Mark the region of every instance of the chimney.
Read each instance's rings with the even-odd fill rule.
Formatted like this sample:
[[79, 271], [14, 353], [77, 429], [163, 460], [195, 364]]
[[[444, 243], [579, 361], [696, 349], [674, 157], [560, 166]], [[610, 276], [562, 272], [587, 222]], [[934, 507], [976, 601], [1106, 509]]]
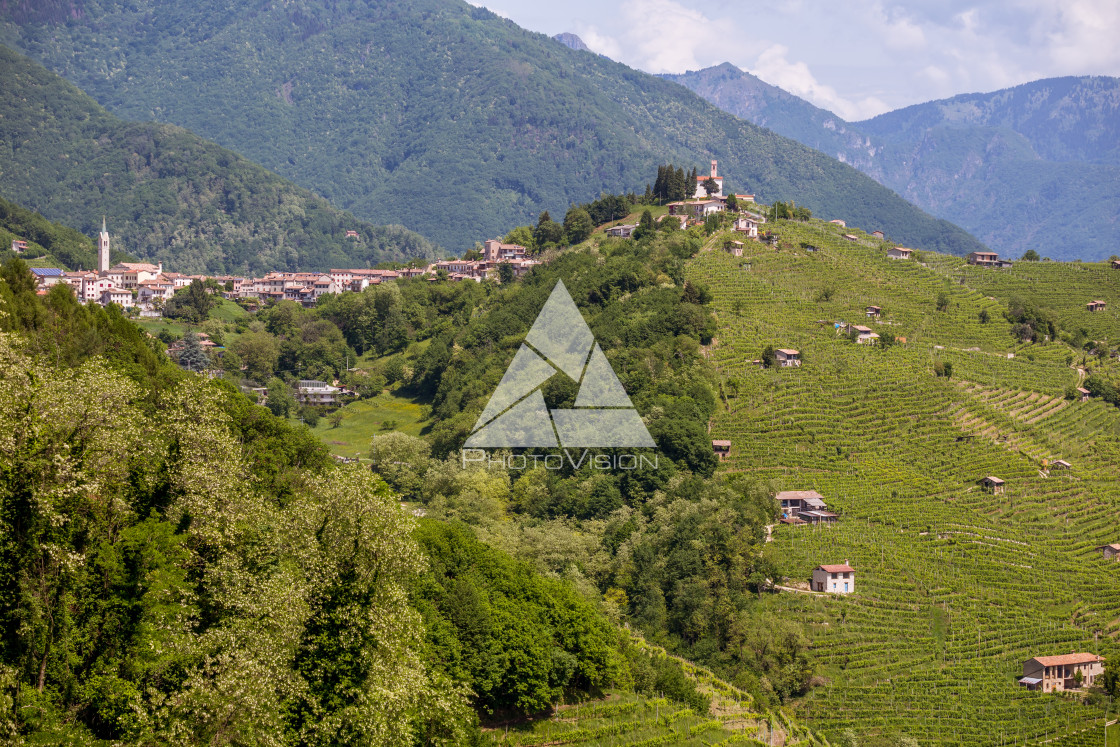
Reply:
[[163, 269], [162, 262], [158, 262], [157, 274], [161, 274], [163, 273]]

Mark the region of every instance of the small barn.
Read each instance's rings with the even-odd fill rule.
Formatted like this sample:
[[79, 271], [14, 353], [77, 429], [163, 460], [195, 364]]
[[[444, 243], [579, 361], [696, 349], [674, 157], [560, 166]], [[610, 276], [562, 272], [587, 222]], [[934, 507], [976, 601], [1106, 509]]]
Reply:
[[812, 571], [812, 591], [842, 594], [849, 594], [854, 592], [854, 577], [855, 569], [849, 565], [847, 561], [836, 565], [819, 565]]
[[997, 477], [991, 476], [985, 476], [980, 482], [983, 487], [991, 493], [997, 495], [1005, 493], [1006, 485], [1005, 481]]

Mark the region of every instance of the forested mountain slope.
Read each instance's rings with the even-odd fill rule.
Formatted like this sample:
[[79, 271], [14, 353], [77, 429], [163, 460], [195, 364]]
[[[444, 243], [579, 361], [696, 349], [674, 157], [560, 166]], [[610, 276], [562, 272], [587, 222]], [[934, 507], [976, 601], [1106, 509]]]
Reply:
[[1042, 80], [990, 93], [967, 94], [905, 108], [852, 124], [727, 63], [719, 66], [666, 78], [675, 80], [726, 111], [790, 137], [852, 165], [933, 214], [955, 221], [1004, 256], [1018, 257], [1028, 249], [1056, 259], [1100, 260], [1115, 253], [1120, 233], [1120, 80], [1108, 77], [1073, 77]]
[[782, 137], [731, 117], [676, 85], [523, 30], [485, 10], [456, 0], [305, 2], [293, 4], [183, 0], [139, 2], [69, 0], [32, 6], [16, 2], [0, 6], [0, 38], [64, 75], [120, 116], [176, 123], [234, 149], [370, 221], [403, 224], [457, 251], [535, 219], [542, 210], [559, 211], [604, 190], [615, 194], [652, 181], [659, 163], [703, 167], [716, 158], [729, 187], [768, 200], [794, 200], [819, 214], [885, 230], [900, 242], [960, 254], [979, 248], [979, 242], [950, 223], [935, 220], [851, 168]]
[[[0, 193], [28, 208], [92, 234], [106, 215], [114, 248], [153, 262], [162, 261], [168, 269], [192, 273], [262, 273], [269, 270], [325, 270], [335, 266], [367, 266], [383, 261], [435, 256], [435, 248], [426, 239], [399, 227], [374, 226], [334, 208], [323, 199], [232, 152], [174, 125], [123, 122], [62, 78], [8, 48], [0, 47], [0, 76], [4, 81], [0, 112]], [[91, 267], [90, 257], [75, 257], [74, 267]], [[346, 238], [346, 230], [358, 231], [358, 238]]]

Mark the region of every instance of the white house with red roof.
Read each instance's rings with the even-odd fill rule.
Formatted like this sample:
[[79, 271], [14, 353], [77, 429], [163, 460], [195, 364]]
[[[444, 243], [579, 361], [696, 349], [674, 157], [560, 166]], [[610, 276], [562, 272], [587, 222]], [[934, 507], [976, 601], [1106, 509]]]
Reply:
[[821, 565], [813, 570], [812, 579], [812, 591], [845, 594], [854, 593], [854, 575], [855, 571], [846, 560], [843, 564], [833, 565]]

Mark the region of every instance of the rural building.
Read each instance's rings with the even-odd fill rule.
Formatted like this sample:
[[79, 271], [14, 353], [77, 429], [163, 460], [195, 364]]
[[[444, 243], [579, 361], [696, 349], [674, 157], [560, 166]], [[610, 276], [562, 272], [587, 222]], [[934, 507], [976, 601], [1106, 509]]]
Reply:
[[335, 404], [342, 391], [339, 387], [332, 386], [323, 381], [313, 380], [300, 380], [296, 392], [296, 399], [301, 404], [321, 405], [326, 404]]
[[28, 249], [28, 244], [26, 240], [13, 239], [11, 243], [11, 251], [18, 254]]
[[708, 194], [703, 185], [709, 179], [714, 180], [717, 186], [717, 190], [711, 194], [712, 197], [723, 197], [723, 178], [717, 175], [717, 160], [711, 160], [711, 171], [710, 175], [697, 175], [695, 187], [694, 198], [707, 198]]
[[1072, 653], [1066, 655], [1037, 657], [1027, 660], [1023, 665], [1023, 676], [1019, 681], [1020, 685], [1033, 690], [1040, 690], [1044, 692], [1059, 692], [1093, 686], [1096, 678], [1102, 674], [1104, 669], [1104, 657], [1089, 653]]
[[1106, 302], [1099, 300], [1095, 300], [1087, 303], [1087, 310], [1091, 312], [1101, 311], [1105, 310], [1106, 306]]
[[1082, 402], [1086, 402], [1090, 399], [1091, 393], [1090, 391], [1083, 387], [1077, 387], [1076, 390], [1079, 396], [1079, 400]]
[[742, 257], [743, 255], [744, 244], [740, 241], [729, 240], [724, 243], [724, 249], [736, 257]]
[[812, 577], [812, 591], [845, 594], [854, 593], [854, 569], [846, 561], [841, 565], [820, 565], [813, 570]]
[[884, 232], [880, 230], [875, 230], [877, 231], [873, 231], [871, 235], [881, 240], [885, 238], [885, 236]]
[[750, 238], [758, 238], [758, 221], [750, 217], [744, 216], [737, 219], [734, 224], [734, 230], [738, 232], [743, 233]]
[[1097, 550], [1101, 551], [1103, 558], [1107, 560], [1114, 559], [1120, 562], [1120, 544], [1111, 544], [1103, 545], [1096, 548]]
[[485, 241], [482, 259], [491, 262], [507, 259], [516, 259], [525, 257], [527, 250], [524, 246], [513, 244], [506, 244], [494, 239]]
[[987, 476], [980, 481], [982, 486], [987, 490], [996, 495], [1005, 493], [1006, 482], [999, 478], [992, 476]]
[[607, 229], [607, 234], [614, 237], [630, 238], [639, 225], [637, 224], [626, 224], [612, 227]]
[[1120, 269], [1120, 260], [1113, 260], [1112, 259], [1111, 264], [1112, 269]]
[[1054, 460], [1050, 465], [1050, 469], [1061, 470], [1066, 470], [1071, 469], [1072, 465], [1067, 461], [1058, 459], [1060, 460]]
[[730, 440], [713, 440], [712, 445], [713, 451], [718, 457], [722, 461], [730, 456], [731, 442]]
[[888, 249], [887, 254], [888, 258], [892, 259], [907, 260], [911, 258], [912, 250], [907, 248], [899, 247]]
[[878, 306], [873, 305], [866, 308], [866, 316], [869, 318], [873, 318], [877, 319], [881, 317], [882, 308]]
[[844, 333], [850, 336], [854, 336], [854, 341], [858, 344], [876, 344], [879, 338], [878, 334], [873, 332], [870, 328], [863, 325], [856, 325], [848, 323], [844, 328]]
[[133, 297], [131, 291], [116, 287], [111, 287], [101, 292], [99, 303], [103, 306], [113, 303], [117, 304], [123, 308], [128, 308], [133, 306]]
[[998, 261], [998, 254], [993, 252], [973, 252], [968, 255], [968, 263], [972, 265], [985, 266], [994, 266]]
[[359, 238], [358, 232], [354, 230], [347, 230], [345, 234], [345, 238]]
[[793, 490], [778, 492], [775, 497], [779, 504], [781, 513], [785, 515], [794, 516], [802, 510], [823, 510], [827, 507], [822, 495], [814, 490]]
[[29, 268], [37, 283], [37, 288], [49, 288], [64, 280], [64, 271], [59, 268]]
[[735, 194], [735, 197], [738, 202], [755, 203], [755, 198], [754, 194]]
[[842, 227], [846, 227], [846, 222], [841, 219], [834, 219], [829, 221], [829, 223]]
[[859, 241], [858, 237], [854, 235], [850, 234], [846, 234], [842, 236], [847, 240], [854, 243]]
[[1013, 267], [1013, 262], [1009, 260], [999, 260], [993, 265], [998, 269], [1009, 269]]
[[801, 364], [800, 354], [798, 350], [790, 349], [777, 349], [775, 354], [778, 367], [799, 367]]

